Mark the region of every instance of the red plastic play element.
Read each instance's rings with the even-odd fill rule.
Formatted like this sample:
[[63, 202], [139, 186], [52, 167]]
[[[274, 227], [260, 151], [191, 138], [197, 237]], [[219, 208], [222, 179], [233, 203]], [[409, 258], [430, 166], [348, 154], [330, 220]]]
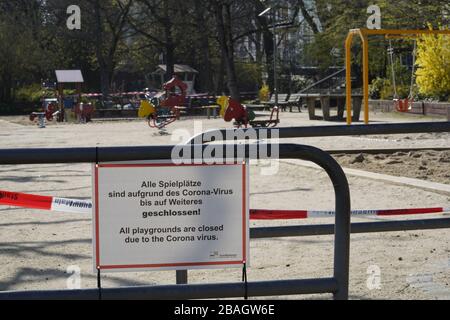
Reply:
[[44, 112], [34, 112], [30, 114], [29, 118], [32, 122], [33, 121], [37, 118], [43, 116], [45, 117], [47, 121], [53, 121], [57, 106], [52, 103], [50, 104], [49, 104]]
[[405, 99], [394, 99], [394, 103], [397, 111], [400, 112], [407, 112], [411, 110], [412, 109], [412, 105], [414, 101], [411, 99], [407, 98]]
[[235, 100], [230, 98], [229, 101], [228, 107], [225, 112], [224, 117], [225, 122], [230, 122], [234, 119], [239, 123], [246, 126], [247, 127], [249, 121], [248, 120], [248, 113], [244, 106]]
[[82, 104], [84, 105], [77, 104], [75, 107], [74, 111], [77, 116], [86, 121], [90, 121], [94, 112], [94, 107], [93, 105], [89, 103], [90, 104]]
[[234, 126], [240, 129], [243, 125], [246, 129], [249, 125], [255, 128], [261, 128], [276, 127], [279, 123], [279, 107], [273, 107], [271, 114], [269, 119], [265, 120], [254, 120], [254, 116], [252, 117], [246, 107], [242, 105], [237, 101], [230, 98], [229, 103], [224, 115], [224, 119], [226, 122], [230, 122], [234, 119], [235, 121]]
[[168, 113], [164, 115], [159, 115], [156, 113], [152, 113], [152, 114], [148, 116], [148, 123], [151, 128], [163, 129], [164, 128], [168, 125], [174, 122], [178, 119], [180, 118], [180, 110], [176, 107], [169, 107]]
[[[175, 75], [172, 79], [163, 85], [163, 88], [166, 92], [166, 99], [161, 101], [160, 106], [165, 107], [169, 107], [184, 106], [186, 103], [186, 97], [187, 93], [186, 93], [188, 86]], [[179, 93], [174, 92], [174, 88], [180, 88]]]

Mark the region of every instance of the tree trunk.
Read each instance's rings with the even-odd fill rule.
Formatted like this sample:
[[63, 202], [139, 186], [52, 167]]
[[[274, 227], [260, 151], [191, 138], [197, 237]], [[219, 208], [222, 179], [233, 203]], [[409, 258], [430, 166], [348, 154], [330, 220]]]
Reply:
[[166, 49], [166, 55], [165, 59], [166, 67], [165, 81], [169, 81], [174, 76], [175, 70], [174, 66], [175, 62], [174, 51], [174, 46], [170, 42], [166, 42], [165, 51]]
[[313, 32], [315, 34], [319, 33], [319, 28], [315, 21], [313, 17], [308, 10], [303, 0], [297, 0], [302, 14], [305, 20]]
[[211, 67], [209, 47], [209, 39], [208, 34], [205, 34], [204, 25], [205, 24], [201, 23], [206, 15], [206, 11], [204, 5], [201, 1], [195, 1], [195, 7], [197, 23], [197, 31], [199, 36], [198, 41], [200, 48], [201, 63], [199, 79], [199, 84], [200, 90], [207, 90], [208, 93], [215, 91], [215, 88], [213, 80], [213, 76], [211, 71]]
[[217, 20], [217, 25], [219, 38], [221, 49], [224, 59], [225, 64], [225, 68], [227, 75], [227, 85], [230, 92], [230, 96], [236, 101], [240, 101], [240, 95], [237, 83], [237, 79], [235, 70], [234, 59], [234, 44], [232, 40], [231, 19], [230, 5], [224, 4], [217, 4], [216, 12]]
[[240, 101], [240, 94], [238, 86], [236, 73], [235, 69], [234, 54], [234, 43], [233, 41], [231, 11], [230, 5], [224, 6], [225, 20], [225, 29], [227, 49], [226, 65], [227, 69], [228, 86], [229, 88], [231, 97], [237, 101]]
[[255, 11], [256, 17], [255, 17], [262, 29], [263, 44], [266, 60], [266, 69], [268, 77], [267, 84], [272, 92], [274, 92], [274, 71], [273, 66], [274, 44], [273, 34], [270, 28], [268, 19], [264, 16], [259, 16], [259, 13], [263, 11], [266, 7], [259, 1], [255, 1], [255, 6], [257, 10]]
[[206, 89], [207, 92], [212, 92], [214, 89], [212, 78], [211, 66], [209, 48], [209, 41], [207, 37], [202, 37], [202, 55], [201, 53], [202, 59], [202, 71], [200, 77], [200, 86], [202, 90]]
[[172, 27], [171, 18], [169, 12], [169, 7], [170, 5], [168, 0], [164, 0], [164, 21], [165, 19], [164, 25], [165, 39], [166, 61], [166, 69], [165, 80], [168, 81], [173, 77], [175, 72], [174, 68], [175, 60], [174, 54], [175, 48], [175, 44], [173, 40], [172, 33]]
[[12, 93], [13, 85], [12, 76], [10, 72], [7, 72], [3, 77], [3, 84], [2, 82], [3, 87], [2, 100], [5, 102], [11, 102], [12, 100]]
[[215, 76], [214, 86], [215, 84], [214, 93], [216, 95], [220, 95], [224, 94], [224, 82], [225, 66], [224, 57], [222, 53], [218, 72], [215, 73], [216, 77]]
[[101, 13], [101, 9], [99, 0], [96, 0], [94, 4], [95, 20], [96, 34], [97, 38], [96, 49], [96, 55], [99, 66], [100, 76], [101, 92], [102, 90], [103, 100], [109, 96], [110, 90], [110, 77], [108, 69], [108, 65], [105, 60], [102, 52], [104, 43], [103, 38], [103, 30]]
[[110, 92], [110, 87], [111, 83], [110, 74], [107, 67], [105, 66], [101, 66], [100, 69], [100, 73], [101, 89], [103, 97], [103, 99], [105, 99], [109, 96]]
[[274, 92], [274, 62], [273, 64], [274, 56], [274, 46], [273, 33], [272, 33], [268, 30], [263, 33], [263, 37], [264, 49], [266, 57], [266, 68], [268, 75], [268, 84], [270, 88], [271, 91]]

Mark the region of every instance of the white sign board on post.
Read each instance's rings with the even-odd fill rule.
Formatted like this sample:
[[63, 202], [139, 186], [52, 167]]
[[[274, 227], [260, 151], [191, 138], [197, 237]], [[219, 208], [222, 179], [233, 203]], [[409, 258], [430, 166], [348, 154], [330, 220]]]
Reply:
[[171, 270], [228, 267], [238, 267], [248, 262], [249, 239], [248, 178], [248, 167], [247, 163], [215, 165], [176, 165], [169, 163], [145, 162], [147, 163], [112, 163], [96, 164], [93, 169], [94, 189], [93, 232], [94, 268], [105, 271]]

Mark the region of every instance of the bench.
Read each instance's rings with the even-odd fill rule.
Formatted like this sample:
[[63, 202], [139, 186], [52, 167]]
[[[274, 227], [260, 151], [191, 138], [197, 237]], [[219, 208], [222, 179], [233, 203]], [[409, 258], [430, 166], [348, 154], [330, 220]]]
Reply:
[[287, 107], [289, 108], [289, 112], [292, 112], [293, 107], [297, 107], [300, 113], [301, 113], [301, 109], [302, 103], [301, 103], [302, 98], [300, 94], [291, 94], [287, 102]]
[[[272, 94], [270, 100], [268, 101], [264, 101], [259, 104], [246, 104], [246, 107], [250, 109], [261, 110], [269, 110], [275, 106], [276, 104], [275, 98], [275, 94]], [[278, 94], [278, 106], [282, 109], [284, 110], [289, 104], [288, 100], [289, 94]]]
[[[289, 96], [289, 94], [278, 94], [278, 98], [277, 96], [278, 102], [278, 106], [282, 109], [286, 107], [288, 103], [287, 101]], [[277, 95], [273, 94], [269, 102], [263, 102], [261, 103], [271, 107], [276, 106], [276, 96]]]

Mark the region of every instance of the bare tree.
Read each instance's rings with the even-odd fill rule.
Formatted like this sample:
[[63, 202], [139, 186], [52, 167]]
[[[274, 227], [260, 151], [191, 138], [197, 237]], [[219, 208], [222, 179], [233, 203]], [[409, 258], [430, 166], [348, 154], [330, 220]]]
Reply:
[[120, 1], [115, 4], [109, 1], [93, 0], [93, 27], [95, 43], [95, 50], [100, 72], [101, 86], [102, 93], [104, 97], [108, 96], [116, 65], [116, 55], [120, 42], [126, 35], [127, 30], [126, 25], [129, 13], [134, 0]]
[[176, 41], [174, 37], [174, 29], [177, 24], [177, 20], [180, 15], [180, 5], [177, 1], [171, 0], [136, 0], [137, 4], [136, 11], [135, 9], [129, 19], [131, 25], [136, 32], [147, 40], [149, 44], [158, 47], [164, 54], [166, 66], [166, 80], [170, 79], [174, 73]]

